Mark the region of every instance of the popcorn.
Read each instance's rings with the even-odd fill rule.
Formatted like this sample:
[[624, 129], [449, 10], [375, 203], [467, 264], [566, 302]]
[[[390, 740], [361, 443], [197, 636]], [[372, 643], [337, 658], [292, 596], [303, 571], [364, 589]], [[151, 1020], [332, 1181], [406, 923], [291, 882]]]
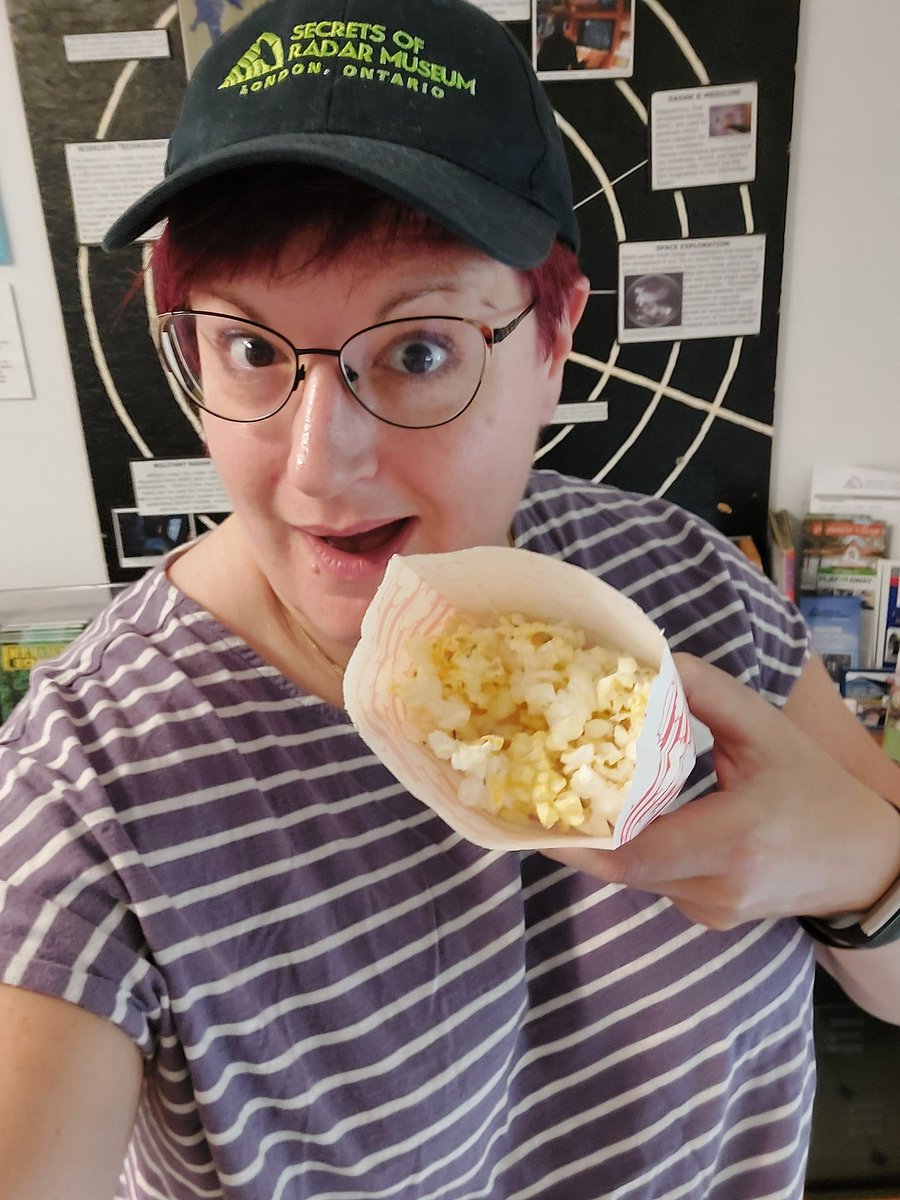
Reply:
[[[611, 847], [633, 838], [655, 816], [674, 807], [695, 759], [685, 696], [662, 631], [628, 598], [578, 566], [529, 551], [507, 547], [475, 547], [454, 552], [393, 557], [362, 621], [361, 634], [344, 676], [344, 704], [358, 733], [398, 783], [472, 843], [490, 850], [519, 851], [569, 845]], [[502, 656], [487, 643], [502, 614], [526, 614], [512, 627]], [[431, 663], [431, 640], [445, 635], [455, 638], [437, 667]], [[478, 653], [462, 653], [462, 626], [478, 628]], [[641, 691], [646, 704], [642, 730], [636, 742]], [[649, 669], [652, 679], [647, 696], [637, 672]], [[415, 689], [416, 714], [402, 693], [409, 686]], [[458, 682], [455, 692], [444, 694], [445, 675]], [[510, 660], [513, 645], [525, 660], [518, 668]], [[593, 656], [611, 654], [604, 646], [619, 650], [599, 666]], [[623, 700], [633, 673], [637, 692]]]
[[415, 640], [407, 647], [412, 666], [396, 690], [418, 724], [422, 740], [434, 755], [460, 773], [457, 796], [467, 807], [483, 807], [503, 820], [524, 826], [536, 820], [547, 831], [610, 836], [635, 768], [637, 739], [644, 721], [654, 670], [639, 666], [633, 656], [586, 644], [586, 633], [568, 621], [530, 620], [519, 614], [509, 614], [493, 624], [476, 624], [458, 617], [436, 635]]

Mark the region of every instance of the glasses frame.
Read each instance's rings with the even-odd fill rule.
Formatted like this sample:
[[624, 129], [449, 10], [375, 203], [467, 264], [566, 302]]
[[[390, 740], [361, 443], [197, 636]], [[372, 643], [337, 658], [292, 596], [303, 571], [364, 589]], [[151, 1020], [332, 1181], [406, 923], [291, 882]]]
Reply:
[[[269, 419], [282, 411], [306, 376], [306, 367], [300, 357], [315, 355], [337, 358], [344, 387], [357, 403], [374, 418], [395, 428], [418, 429], [438, 428], [455, 420], [469, 408], [480, 390], [492, 349], [512, 333], [536, 306], [533, 298], [526, 307], [505, 326], [494, 328], [472, 319], [438, 314], [397, 318], [375, 323], [355, 332], [337, 349], [318, 347], [296, 347], [279, 331], [262, 323], [229, 314], [210, 310], [177, 309], [155, 315], [153, 326], [153, 339], [163, 368], [187, 398], [205, 412], [219, 419], [239, 424], [252, 424]], [[485, 351], [479, 380], [471, 396], [461, 408], [450, 417], [424, 425], [405, 425], [374, 412], [354, 391], [343, 357], [347, 345], [358, 337], [372, 330], [410, 322], [432, 320], [451, 321], [468, 325], [476, 329], [484, 339]], [[179, 358], [167, 335], [167, 324], [178, 316], [206, 316], [235, 321], [274, 336], [291, 349], [297, 359], [294, 380], [283, 401], [273, 411], [262, 416], [245, 418], [225, 416], [211, 408], [187, 384], [175, 364]]]

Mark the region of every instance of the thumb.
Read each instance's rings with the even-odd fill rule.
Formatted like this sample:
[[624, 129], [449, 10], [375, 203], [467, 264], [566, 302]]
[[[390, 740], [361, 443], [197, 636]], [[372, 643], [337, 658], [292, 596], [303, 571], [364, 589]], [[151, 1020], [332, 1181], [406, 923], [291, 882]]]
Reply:
[[677, 653], [673, 657], [682, 682], [690, 711], [710, 728], [717, 742], [740, 743], [747, 741], [751, 735], [758, 736], [763, 725], [772, 719], [773, 711], [765, 700], [750, 688], [740, 683], [729, 674], [701, 659], [685, 653]]

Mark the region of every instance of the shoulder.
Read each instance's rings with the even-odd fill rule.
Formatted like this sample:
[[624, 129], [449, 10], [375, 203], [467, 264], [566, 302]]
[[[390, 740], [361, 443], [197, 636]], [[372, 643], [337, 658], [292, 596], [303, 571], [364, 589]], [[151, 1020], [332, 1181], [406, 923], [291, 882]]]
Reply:
[[122, 703], [138, 685], [147, 684], [158, 673], [160, 661], [174, 657], [187, 640], [185, 629], [176, 613], [179, 597], [160, 569], [155, 569], [119, 594], [82, 633], [58, 655], [37, 665], [32, 671], [28, 693], [3, 730], [3, 742], [8, 743], [21, 738], [25, 728], [34, 729], [65, 712], [82, 730], [100, 701]]
[[84, 805], [91, 795], [102, 808], [112, 796], [121, 810], [140, 798], [140, 787], [127, 781], [145, 779], [152, 766], [157, 793], [164, 774], [173, 774], [192, 756], [200, 756], [200, 747], [227, 744], [231, 735], [222, 728], [222, 714], [233, 712], [242, 701], [248, 708], [273, 696], [296, 705], [294, 697], [284, 698], [270, 677], [278, 674], [254, 658], [248, 647], [171, 584], [162, 570], [156, 569], [121, 594], [58, 656], [35, 667], [27, 694], [0, 731], [0, 773], [20, 797], [51, 793], [66, 804]]
[[[572, 561], [604, 577], [611, 585], [630, 594], [640, 590], [645, 580], [653, 576], [656, 583], [662, 582], [660, 572], [682, 575], [718, 572], [722, 569], [744, 576], [748, 561], [721, 533], [692, 513], [670, 501], [545, 471], [533, 472], [527, 493], [517, 515], [517, 544]], [[751, 579], [762, 578], [753, 567], [748, 574]]]
[[673, 650], [683, 650], [708, 659], [780, 702], [788, 694], [808, 655], [806, 630], [798, 613], [767, 579], [723, 534], [695, 515], [672, 502], [543, 471], [534, 472], [515, 527], [517, 544], [576, 563], [630, 597], [663, 629]]

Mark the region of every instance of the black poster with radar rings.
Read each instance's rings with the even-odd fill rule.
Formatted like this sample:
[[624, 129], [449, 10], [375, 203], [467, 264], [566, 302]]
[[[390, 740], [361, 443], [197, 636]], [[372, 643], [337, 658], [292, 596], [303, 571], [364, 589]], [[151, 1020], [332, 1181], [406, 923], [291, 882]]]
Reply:
[[[561, 407], [536, 451], [537, 465], [671, 499], [707, 519], [730, 536], [750, 535], [764, 545], [799, 0], [538, 0], [536, 10], [516, 8], [510, 29], [534, 59], [558, 29], [572, 47], [542, 76], [567, 148], [591, 294], [566, 372]], [[117, 190], [147, 174], [135, 195], [155, 181], [184, 90], [188, 67], [211, 39], [257, 5], [251, 0], [185, 0], [173, 5], [132, 0], [7, 0], [29, 126], [111, 580], [130, 580], [170, 546], [221, 519], [213, 490], [186, 486], [183, 466], [204, 458], [196, 413], [168, 386], [147, 332], [153, 292], [140, 278], [149, 243], [110, 255], [100, 250], [98, 229]], [[169, 462], [179, 482], [165, 511], [138, 511], [134, 469]], [[117, 33], [138, 38], [134, 42], [87, 37]]]

